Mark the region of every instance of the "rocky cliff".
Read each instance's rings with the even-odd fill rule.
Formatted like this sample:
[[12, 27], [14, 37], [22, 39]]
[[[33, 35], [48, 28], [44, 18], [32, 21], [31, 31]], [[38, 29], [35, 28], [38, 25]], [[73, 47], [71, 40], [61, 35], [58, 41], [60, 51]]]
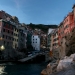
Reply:
[[48, 64], [46, 69], [44, 69], [41, 73], [41, 75], [75, 75], [75, 54], [71, 54], [68, 58], [68, 56], [66, 56], [62, 59], [61, 60], [57, 60], [54, 62], [52, 62]]

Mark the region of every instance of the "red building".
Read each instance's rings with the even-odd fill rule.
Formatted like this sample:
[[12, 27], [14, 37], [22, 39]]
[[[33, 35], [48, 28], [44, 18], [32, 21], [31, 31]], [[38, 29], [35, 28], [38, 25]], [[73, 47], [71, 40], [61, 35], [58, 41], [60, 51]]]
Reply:
[[62, 41], [61, 41], [63, 37], [71, 32], [75, 26], [75, 19], [74, 21], [75, 17], [75, 5], [73, 5], [73, 11], [69, 13], [68, 14], [60, 24], [58, 28], [58, 32], [59, 44], [60, 46], [62, 43]]
[[3, 45], [7, 47], [8, 46], [12, 47], [13, 43], [13, 39], [14, 41], [13, 37], [13, 33], [14, 29], [13, 31], [14, 27], [15, 26], [10, 23], [11, 22], [5, 21], [1, 19], [0, 22], [0, 38], [2, 38], [2, 40], [0, 40], [1, 44], [0, 42], [0, 45]]
[[64, 27], [63, 22], [61, 22], [58, 28], [58, 43], [60, 46], [62, 42], [61, 41], [64, 36]]
[[70, 33], [74, 27], [74, 16], [73, 12], [70, 12], [65, 18], [63, 22], [64, 28], [64, 33], [65, 35]]

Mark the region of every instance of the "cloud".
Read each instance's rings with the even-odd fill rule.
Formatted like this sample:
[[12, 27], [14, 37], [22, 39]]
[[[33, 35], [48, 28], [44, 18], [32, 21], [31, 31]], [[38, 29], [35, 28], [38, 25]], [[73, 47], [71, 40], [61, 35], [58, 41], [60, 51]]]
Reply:
[[26, 2], [26, 0], [13, 0], [15, 4], [17, 9], [20, 9]]

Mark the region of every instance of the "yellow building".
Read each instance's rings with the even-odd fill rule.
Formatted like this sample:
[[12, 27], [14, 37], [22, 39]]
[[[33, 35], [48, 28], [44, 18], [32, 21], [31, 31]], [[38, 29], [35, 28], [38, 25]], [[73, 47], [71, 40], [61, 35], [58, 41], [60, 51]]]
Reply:
[[14, 28], [13, 35], [13, 47], [14, 49], [18, 47], [18, 37], [19, 35], [18, 30], [19, 32], [18, 27], [15, 26]]

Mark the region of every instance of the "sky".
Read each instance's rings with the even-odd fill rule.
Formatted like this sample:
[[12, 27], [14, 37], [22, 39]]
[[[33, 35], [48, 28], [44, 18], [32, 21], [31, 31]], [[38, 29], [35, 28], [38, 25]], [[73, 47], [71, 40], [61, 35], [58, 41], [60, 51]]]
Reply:
[[29, 23], [38, 24], [46, 24], [44, 25], [48, 24], [46, 25], [51, 24], [55, 24], [59, 25], [60, 23], [61, 22], [62, 22], [64, 18], [68, 13], [72, 11], [72, 7], [75, 2], [75, 0], [0, 0], [0, 10], [3, 10], [7, 13], [13, 16], [17, 16], [20, 22], [20, 23], [24, 23], [29, 24]]

